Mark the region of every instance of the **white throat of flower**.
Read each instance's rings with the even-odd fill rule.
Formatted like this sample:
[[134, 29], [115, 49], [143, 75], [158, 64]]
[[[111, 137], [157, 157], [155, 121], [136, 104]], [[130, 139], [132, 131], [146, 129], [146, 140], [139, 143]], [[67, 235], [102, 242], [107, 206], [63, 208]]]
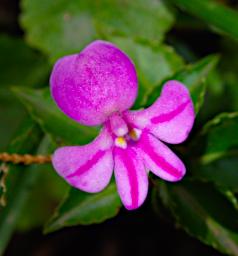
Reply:
[[110, 121], [111, 129], [113, 133], [116, 137], [114, 141], [115, 145], [115, 146], [119, 147], [123, 149], [126, 149], [129, 141], [138, 141], [141, 135], [141, 130], [140, 130], [136, 128], [129, 129], [128, 125], [127, 124], [124, 120], [122, 116], [118, 114], [115, 114], [110, 117]]
[[140, 138], [141, 134], [141, 130], [137, 129], [138, 128], [134, 128], [132, 129], [124, 136], [120, 136], [115, 138], [115, 146], [125, 149], [127, 148], [128, 141], [132, 140], [133, 141], [138, 141]]

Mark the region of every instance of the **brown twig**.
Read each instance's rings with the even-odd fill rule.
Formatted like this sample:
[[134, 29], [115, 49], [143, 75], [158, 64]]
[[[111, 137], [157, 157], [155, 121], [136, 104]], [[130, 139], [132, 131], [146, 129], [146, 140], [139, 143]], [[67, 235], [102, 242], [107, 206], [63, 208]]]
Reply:
[[0, 191], [1, 189], [0, 198], [0, 206], [6, 206], [6, 199], [5, 194], [7, 189], [6, 188], [6, 178], [8, 174], [9, 168], [9, 167], [6, 163], [2, 163], [0, 166]]
[[51, 162], [51, 156], [49, 155], [35, 155], [35, 156], [27, 154], [22, 155], [18, 154], [11, 154], [4, 152], [5, 153], [0, 153], [0, 161], [5, 162], [10, 162], [16, 164], [23, 164], [27, 165], [34, 164], [42, 164]]

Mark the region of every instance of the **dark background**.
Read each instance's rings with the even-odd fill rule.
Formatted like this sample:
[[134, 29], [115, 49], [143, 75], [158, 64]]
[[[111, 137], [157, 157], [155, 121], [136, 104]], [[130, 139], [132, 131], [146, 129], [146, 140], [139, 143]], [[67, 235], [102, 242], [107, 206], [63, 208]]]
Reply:
[[80, 226], [72, 228], [66, 228], [60, 231], [45, 236], [41, 234], [41, 229], [31, 231], [23, 234], [19, 233], [15, 233], [9, 245], [5, 255], [7, 256], [18, 255], [50, 256], [57, 255], [71, 255], [124, 256], [135, 255], [139, 256], [170, 255], [182, 256], [183, 255], [204, 256], [208, 255], [217, 256], [222, 255], [211, 248], [192, 238], [180, 229], [175, 229], [172, 223], [163, 222], [149, 210], [149, 204], [145, 204], [141, 209], [130, 213], [123, 209], [117, 217], [102, 224], [87, 226]]

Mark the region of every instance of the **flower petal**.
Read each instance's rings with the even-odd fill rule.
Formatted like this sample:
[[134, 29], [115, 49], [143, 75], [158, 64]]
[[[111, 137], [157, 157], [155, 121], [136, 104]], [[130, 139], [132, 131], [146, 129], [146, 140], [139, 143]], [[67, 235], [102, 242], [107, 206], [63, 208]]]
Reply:
[[136, 149], [139, 154], [143, 157], [146, 168], [147, 168], [155, 174], [163, 179], [170, 181], [177, 181], [181, 179], [184, 175], [186, 171], [185, 167], [181, 160], [165, 145], [152, 135], [144, 131], [140, 139], [137, 144], [137, 148]]
[[114, 45], [108, 42], [98, 40], [90, 44], [78, 54], [67, 56], [59, 59], [55, 65], [50, 78], [51, 92], [54, 99], [61, 110], [68, 116], [82, 124], [91, 126], [102, 124], [113, 112], [120, 112], [129, 109], [133, 104], [136, 98], [138, 88], [136, 71], [134, 65], [128, 56]]
[[68, 183], [77, 188], [86, 192], [92, 192], [90, 193], [98, 192], [104, 189], [108, 184], [112, 175], [113, 169], [113, 160], [111, 147], [112, 143], [112, 139], [105, 127], [99, 136], [91, 143], [84, 146], [69, 146], [60, 148], [56, 150], [53, 156], [52, 162], [54, 167], [60, 176], [62, 176]]
[[154, 104], [150, 107], [144, 110], [134, 111], [128, 111], [125, 115], [128, 122], [137, 127], [142, 129], [146, 127], [149, 131], [161, 140], [168, 143], [175, 144], [183, 142], [187, 138], [189, 133], [192, 128], [195, 118], [195, 114], [193, 104], [188, 89], [184, 85], [177, 81], [171, 80], [166, 83], [163, 88], [161, 95]]
[[148, 189], [148, 178], [147, 173], [143, 164], [142, 159], [140, 159], [138, 154], [131, 148], [123, 149], [115, 146], [114, 153], [114, 159], [115, 165], [114, 169], [115, 177], [119, 195], [125, 207], [129, 210], [135, 209], [139, 207], [144, 201], [147, 195]]

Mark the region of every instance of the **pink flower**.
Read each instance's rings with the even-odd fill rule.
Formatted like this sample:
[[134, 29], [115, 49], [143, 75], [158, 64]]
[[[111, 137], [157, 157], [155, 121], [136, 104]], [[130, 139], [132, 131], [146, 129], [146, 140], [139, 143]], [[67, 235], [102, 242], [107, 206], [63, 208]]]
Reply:
[[86, 47], [81, 53], [63, 57], [55, 65], [50, 80], [52, 96], [61, 110], [72, 119], [84, 125], [90, 126], [103, 125], [100, 134], [92, 143], [82, 146], [68, 146], [57, 149], [53, 156], [53, 165], [59, 175], [74, 187], [86, 192], [95, 193], [104, 189], [108, 184], [114, 171], [115, 179], [120, 197], [125, 207], [130, 210], [138, 208], [144, 201], [147, 195], [148, 187], [148, 172], [150, 171], [165, 180], [174, 182], [180, 180], [186, 172], [184, 164], [163, 142], [174, 144], [182, 143], [187, 137], [193, 125], [195, 116], [193, 105], [188, 89], [178, 81], [169, 81], [164, 85], [161, 95], [151, 107], [143, 110], [132, 111], [128, 110], [133, 104], [137, 96], [138, 86], [136, 71], [134, 65], [128, 56], [111, 43], [103, 41], [95, 41]]

